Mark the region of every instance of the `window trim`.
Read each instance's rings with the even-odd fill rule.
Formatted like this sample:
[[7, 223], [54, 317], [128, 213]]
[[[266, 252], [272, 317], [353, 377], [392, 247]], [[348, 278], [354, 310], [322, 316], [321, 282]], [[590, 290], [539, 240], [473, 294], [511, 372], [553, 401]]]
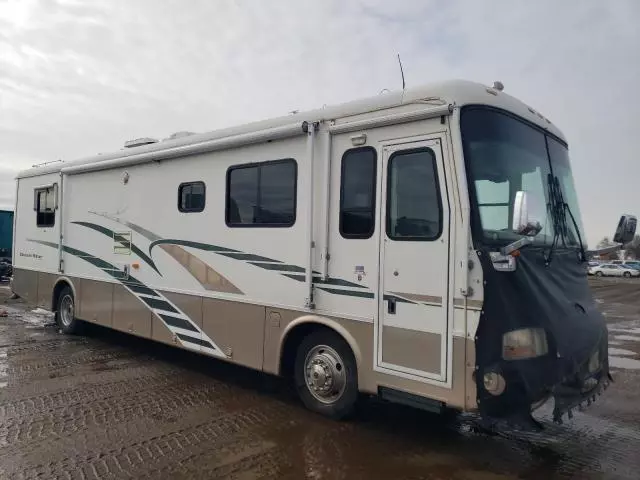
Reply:
[[[430, 242], [437, 241], [442, 236], [444, 229], [444, 220], [443, 203], [437, 162], [438, 157], [434, 149], [429, 147], [417, 147], [407, 149], [397, 150], [392, 153], [387, 162], [386, 183], [385, 230], [386, 235], [390, 240], [397, 241]], [[391, 181], [391, 177], [390, 173], [393, 159], [400, 154], [411, 154], [421, 152], [427, 152], [433, 158], [432, 165], [435, 182], [436, 192], [438, 203], [438, 222], [439, 228], [436, 234], [428, 237], [424, 236], [392, 236], [390, 233], [390, 208], [391, 190], [390, 185]]]
[[[39, 186], [34, 188], [34, 210], [36, 214], [36, 228], [51, 228], [55, 227], [56, 219], [56, 211], [58, 208], [58, 202], [57, 197], [58, 193], [57, 183], [52, 184]], [[52, 223], [48, 224], [43, 224], [38, 221], [38, 217], [39, 213], [45, 213], [39, 211], [39, 192], [46, 192], [47, 190], [51, 190], [53, 195], [53, 209], [51, 213], [53, 214], [53, 219]]]
[[[178, 193], [177, 204], [178, 210], [182, 213], [198, 213], [203, 211], [206, 207], [206, 185], [204, 181], [190, 181], [180, 183], [178, 187]], [[182, 208], [181, 202], [181, 198], [182, 188], [186, 186], [196, 185], [201, 184], [203, 188], [203, 195], [204, 199], [203, 203], [202, 208], [195, 208], [188, 209]]]
[[[346, 239], [368, 239], [372, 237], [376, 229], [377, 195], [378, 161], [378, 157], [377, 150], [371, 146], [363, 146], [345, 150], [341, 158], [340, 181], [340, 192], [338, 210], [339, 234]], [[343, 209], [344, 192], [345, 184], [344, 180], [345, 164], [345, 157], [349, 154], [364, 151], [373, 151], [373, 166], [371, 202], [372, 212], [372, 225], [369, 232], [360, 234], [353, 234], [345, 233], [343, 229], [342, 213]]]
[[[297, 161], [293, 158], [289, 157], [287, 158], [257, 162], [242, 163], [229, 166], [226, 171], [225, 194], [225, 223], [227, 227], [232, 228], [289, 228], [295, 225], [297, 218], [297, 208], [298, 166]], [[260, 173], [260, 167], [277, 164], [286, 164], [291, 163], [294, 168], [293, 203], [293, 217], [290, 223], [272, 223], [268, 224], [258, 223], [233, 223], [229, 221], [230, 191], [230, 187], [231, 173], [235, 170], [250, 168], [257, 168]], [[258, 172], [258, 198], [260, 198], [260, 186], [261, 176]]]

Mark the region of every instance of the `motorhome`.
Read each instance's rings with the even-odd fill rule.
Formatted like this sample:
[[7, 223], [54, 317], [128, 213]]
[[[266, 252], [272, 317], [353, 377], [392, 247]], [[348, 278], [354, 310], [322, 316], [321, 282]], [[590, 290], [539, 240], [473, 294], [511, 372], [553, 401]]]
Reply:
[[[303, 403], [312, 410], [337, 418], [350, 414], [360, 392], [439, 412], [446, 408], [480, 412], [483, 418], [530, 422], [532, 410], [553, 396], [556, 419], [602, 390], [609, 381], [606, 327], [588, 289], [583, 229], [564, 135], [553, 123], [536, 110], [506, 93], [500, 82], [490, 86], [456, 80], [383, 94], [366, 99], [201, 134], [182, 134], [163, 141], [143, 137], [112, 153], [36, 167], [18, 173], [12, 291], [27, 300], [54, 312], [61, 331], [75, 334], [83, 322], [90, 322], [294, 380]], [[635, 233], [635, 216], [621, 217], [615, 241], [626, 241]]]

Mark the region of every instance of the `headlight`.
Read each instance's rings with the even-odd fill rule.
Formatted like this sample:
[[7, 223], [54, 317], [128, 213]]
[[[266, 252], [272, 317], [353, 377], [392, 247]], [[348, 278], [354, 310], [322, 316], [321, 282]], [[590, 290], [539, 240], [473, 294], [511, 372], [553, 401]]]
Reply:
[[506, 383], [504, 377], [498, 373], [492, 371], [486, 373], [483, 378], [483, 384], [486, 391], [495, 396], [500, 395], [504, 392], [506, 387]]
[[548, 354], [548, 345], [545, 331], [541, 328], [526, 328], [508, 332], [503, 335], [503, 360], [515, 360], [539, 357]]

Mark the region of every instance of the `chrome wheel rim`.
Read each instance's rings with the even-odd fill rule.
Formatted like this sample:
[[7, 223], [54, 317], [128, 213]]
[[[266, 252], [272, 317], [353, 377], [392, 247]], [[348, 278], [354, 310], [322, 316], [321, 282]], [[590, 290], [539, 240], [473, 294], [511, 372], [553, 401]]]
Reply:
[[340, 399], [346, 387], [346, 372], [344, 363], [339, 354], [331, 347], [324, 345], [318, 345], [311, 349], [308, 353], [305, 360], [305, 379], [307, 388], [313, 397], [322, 403], [327, 404], [331, 404]]
[[70, 326], [74, 318], [74, 307], [73, 298], [69, 295], [65, 295], [62, 299], [60, 305], [60, 318], [63, 325], [67, 327]]

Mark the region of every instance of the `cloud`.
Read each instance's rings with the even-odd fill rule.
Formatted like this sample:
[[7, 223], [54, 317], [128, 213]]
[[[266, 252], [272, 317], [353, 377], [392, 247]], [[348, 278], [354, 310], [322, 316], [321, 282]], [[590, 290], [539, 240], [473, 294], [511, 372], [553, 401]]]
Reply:
[[[619, 213], [636, 209], [635, 184], [640, 172], [632, 142], [637, 124], [634, 106], [640, 104], [640, 65], [638, 61], [640, 4], [634, 0], [565, 2], [540, 1], [448, 2], [415, 0], [399, 3], [380, 0], [343, 2], [338, 0], [304, 3], [292, 0], [263, 2], [236, 0], [210, 2], [99, 0], [86, 4], [78, 1], [10, 0], [0, 5], [0, 165], [18, 168], [59, 158], [67, 160], [120, 148], [125, 140], [141, 136], [164, 137], [178, 130], [202, 131], [379, 93], [383, 89], [401, 86], [396, 54], [401, 53], [408, 86], [454, 77], [486, 82], [501, 79], [508, 91], [544, 113], [565, 132], [570, 142], [577, 187], [590, 244], [611, 233]], [[606, 187], [600, 182], [607, 177], [613, 182]]]

